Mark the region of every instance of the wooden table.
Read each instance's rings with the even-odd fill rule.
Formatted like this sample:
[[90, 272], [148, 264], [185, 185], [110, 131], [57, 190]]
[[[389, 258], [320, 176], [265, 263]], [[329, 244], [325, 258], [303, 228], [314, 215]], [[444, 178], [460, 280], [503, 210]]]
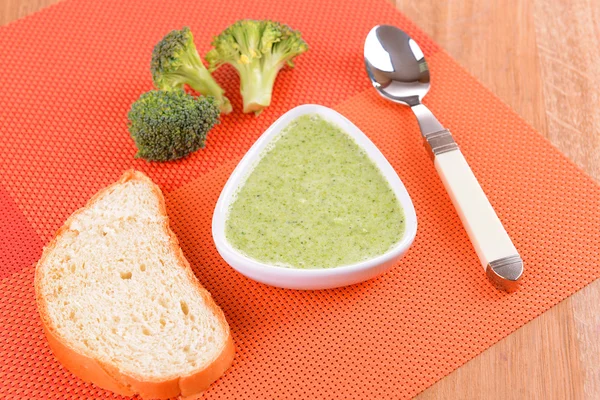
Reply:
[[[466, 68], [591, 176], [600, 180], [600, 1], [532, 0], [457, 0], [449, 2], [434, 0], [395, 0], [396, 6], [429, 34]], [[578, 398], [600, 399], [600, 279], [593, 283], [512, 334], [422, 393], [419, 399], [521, 399], [525, 398], [556, 399]], [[0, 25], [32, 13], [59, 0], [0, 0]]]

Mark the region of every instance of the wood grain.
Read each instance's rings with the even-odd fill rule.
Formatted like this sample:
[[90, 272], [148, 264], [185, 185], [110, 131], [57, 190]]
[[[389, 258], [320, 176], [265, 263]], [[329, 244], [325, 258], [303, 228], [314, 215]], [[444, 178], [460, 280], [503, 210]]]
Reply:
[[4, 25], [17, 19], [31, 14], [43, 8], [59, 1], [60, 0], [0, 0], [0, 25]]
[[[600, 179], [600, 3], [596, 0], [488, 0], [458, 0], [447, 2], [432, 0], [395, 0], [396, 6], [426, 31], [460, 63], [591, 176]], [[546, 399], [600, 399], [600, 279], [564, 301], [472, 360], [422, 393], [419, 399], [521, 399], [525, 398]], [[0, 25], [32, 13], [59, 0], [0, 0]]]

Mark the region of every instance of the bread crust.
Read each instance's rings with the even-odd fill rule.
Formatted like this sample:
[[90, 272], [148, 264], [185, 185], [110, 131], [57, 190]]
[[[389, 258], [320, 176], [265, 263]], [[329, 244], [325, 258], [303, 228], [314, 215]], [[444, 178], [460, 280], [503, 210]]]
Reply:
[[[117, 182], [101, 190], [89, 200], [85, 206], [72, 214], [44, 249], [43, 253], [36, 266], [35, 283], [36, 300], [44, 331], [51, 349], [59, 361], [72, 373], [85, 381], [124, 396], [140, 395], [143, 399], [165, 399], [179, 396], [182, 400], [196, 398], [224, 373], [232, 364], [235, 352], [232, 336], [228, 324], [222, 311], [214, 301], [209, 293], [200, 283], [193, 272], [179, 245], [179, 241], [170, 227], [164, 197], [159, 187], [155, 184], [143, 173], [132, 169], [125, 172]], [[139, 376], [124, 375], [114, 366], [105, 364], [96, 359], [77, 352], [71, 345], [58, 334], [49, 316], [45, 299], [42, 295], [41, 284], [44, 271], [41, 267], [56, 245], [59, 237], [68, 230], [74, 218], [80, 213], [94, 205], [97, 200], [117, 186], [132, 180], [140, 181], [150, 185], [159, 202], [159, 211], [165, 218], [163, 228], [170, 238], [170, 245], [181, 266], [185, 269], [190, 281], [204, 299], [206, 304], [217, 317], [227, 336], [223, 349], [215, 359], [207, 365], [185, 376], [178, 376], [163, 380], [151, 381]]]

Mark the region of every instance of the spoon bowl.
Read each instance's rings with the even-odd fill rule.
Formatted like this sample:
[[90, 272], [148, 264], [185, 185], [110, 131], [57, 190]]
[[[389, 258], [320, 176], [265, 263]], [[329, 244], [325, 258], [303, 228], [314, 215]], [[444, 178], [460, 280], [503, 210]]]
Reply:
[[404, 32], [396, 27], [387, 25], [378, 25], [372, 29], [366, 37], [364, 49], [364, 57], [366, 69], [373, 85], [383, 97], [395, 102], [411, 106], [418, 105], [430, 89], [430, 73], [424, 55], [417, 43]]

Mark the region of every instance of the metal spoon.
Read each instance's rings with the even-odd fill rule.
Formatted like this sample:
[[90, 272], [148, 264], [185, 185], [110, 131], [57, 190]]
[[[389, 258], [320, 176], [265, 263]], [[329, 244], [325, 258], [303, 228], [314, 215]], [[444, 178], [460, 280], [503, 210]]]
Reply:
[[469, 236], [470, 240], [489, 279], [498, 287], [507, 291], [515, 291], [523, 272], [523, 262], [511, 240], [449, 131], [445, 129], [426, 106], [420, 103], [430, 88], [430, 73], [423, 54], [417, 43], [399, 28], [387, 25], [380, 25], [373, 28], [366, 37], [364, 48], [364, 57], [367, 72], [374, 86], [381, 96], [394, 102], [410, 106], [417, 118], [426, 147], [432, 157], [437, 171]]

